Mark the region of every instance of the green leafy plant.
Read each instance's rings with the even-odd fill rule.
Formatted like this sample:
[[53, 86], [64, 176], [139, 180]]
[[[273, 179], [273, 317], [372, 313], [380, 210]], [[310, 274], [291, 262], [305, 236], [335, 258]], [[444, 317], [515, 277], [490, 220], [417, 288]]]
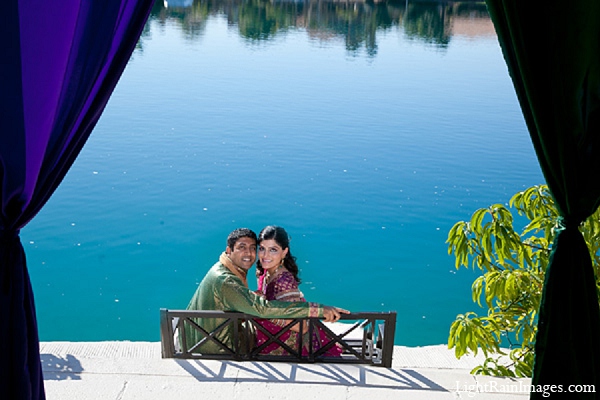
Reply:
[[[464, 267], [482, 271], [472, 284], [472, 300], [487, 311], [487, 315], [480, 316], [473, 312], [458, 315], [450, 328], [448, 347], [454, 349], [457, 358], [482, 351], [486, 358], [483, 364], [473, 369], [470, 373], [497, 376], [528, 377], [532, 375], [535, 339], [537, 331], [537, 314], [541, 299], [544, 277], [559, 221], [559, 215], [547, 186], [538, 185], [516, 194], [510, 199], [509, 207], [499, 204], [476, 210], [469, 221], [461, 221], [455, 224], [449, 232], [447, 241], [449, 254], [454, 254], [456, 268]], [[579, 227], [592, 255], [597, 287], [600, 294], [600, 211], [597, 211]], [[515, 231], [513, 214], [508, 208], [514, 208], [522, 218], [524, 226], [519, 234]], [[509, 348], [508, 355], [503, 349]]]

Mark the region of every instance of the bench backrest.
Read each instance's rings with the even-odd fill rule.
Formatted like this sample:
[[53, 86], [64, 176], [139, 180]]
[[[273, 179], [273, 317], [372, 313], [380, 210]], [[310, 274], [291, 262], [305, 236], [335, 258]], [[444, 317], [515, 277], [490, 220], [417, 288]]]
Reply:
[[[163, 358], [231, 359], [239, 361], [265, 361], [359, 363], [390, 367], [392, 363], [396, 318], [396, 312], [366, 312], [343, 314], [339, 323], [324, 323], [316, 318], [303, 318], [293, 319], [291, 323], [274, 334], [264, 329], [258, 321], [259, 317], [237, 312], [198, 310], [176, 310], [160, 309], [160, 318], [162, 353]], [[307, 331], [310, 338], [317, 328], [322, 330], [330, 341], [326, 346], [313, 350], [309, 340], [308, 350], [292, 349], [278, 339], [281, 335], [295, 325], [302, 331], [303, 327], [302, 321], [307, 321]], [[287, 350], [287, 355], [271, 355], [261, 354], [261, 350], [271, 343], [276, 343]], [[233, 345], [228, 345], [217, 339], [217, 334], [229, 325], [233, 328]], [[267, 342], [256, 348], [251, 348], [247, 343], [253, 343], [252, 337], [257, 329], [261, 331], [268, 337]], [[222, 321], [212, 332], [205, 330], [198, 321], [206, 318], [213, 318]], [[206, 354], [198, 350], [207, 343], [219, 348], [218, 354]], [[327, 356], [327, 350], [335, 345], [341, 346], [343, 353], [338, 357]], [[201, 338], [198, 342], [190, 343], [191, 338], [185, 332], [193, 331]]]

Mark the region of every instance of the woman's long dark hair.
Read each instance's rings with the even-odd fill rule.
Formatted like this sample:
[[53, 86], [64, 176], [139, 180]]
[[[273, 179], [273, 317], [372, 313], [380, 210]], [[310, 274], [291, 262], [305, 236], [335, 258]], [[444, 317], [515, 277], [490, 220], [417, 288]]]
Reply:
[[[283, 261], [284, 266], [294, 277], [298, 285], [301, 281], [299, 277], [299, 269], [296, 263], [296, 257], [292, 256], [289, 246], [289, 237], [284, 228], [277, 226], [267, 226], [260, 231], [258, 238], [258, 245], [260, 246], [261, 242], [265, 240], [273, 240], [283, 249], [289, 249]], [[257, 277], [264, 274], [264, 269], [261, 264], [259, 258], [256, 264], [257, 271], [256, 273]]]

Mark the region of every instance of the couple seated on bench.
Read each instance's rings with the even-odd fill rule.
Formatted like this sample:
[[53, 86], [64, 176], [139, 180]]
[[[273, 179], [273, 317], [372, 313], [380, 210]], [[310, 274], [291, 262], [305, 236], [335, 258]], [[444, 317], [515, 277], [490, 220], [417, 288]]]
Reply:
[[[220, 255], [219, 261], [208, 272], [199, 285], [187, 308], [189, 310], [217, 310], [241, 312], [262, 318], [258, 322], [270, 333], [275, 334], [290, 323], [290, 319], [312, 317], [323, 318], [327, 323], [339, 320], [341, 314], [350, 311], [335, 307], [306, 302], [298, 287], [300, 281], [296, 262], [289, 249], [289, 237], [283, 228], [275, 226], [267, 226], [260, 233], [258, 238], [252, 230], [245, 228], [236, 229], [228, 235], [225, 252]], [[314, 352], [331, 341], [321, 329], [315, 329], [311, 338], [305, 324], [302, 328], [303, 334], [300, 338], [300, 324], [296, 323], [278, 338], [296, 352], [299, 347], [299, 341], [302, 341], [302, 354], [307, 354], [310, 341]], [[235, 343], [243, 348], [253, 349], [263, 344], [268, 340], [268, 336], [259, 329], [254, 329], [247, 321], [245, 327], [239, 327], [241, 343]], [[234, 328], [231, 323], [224, 327], [213, 336], [230, 350], [234, 348]], [[188, 350], [203, 339], [206, 335], [196, 328], [187, 324], [185, 328], [188, 346]], [[227, 351], [213, 341], [207, 340], [193, 351], [207, 354], [218, 354]], [[256, 260], [258, 242], [258, 258], [257, 265], [258, 290], [254, 292], [248, 288], [247, 273]], [[204, 318], [196, 321], [200, 327], [210, 333], [216, 330], [225, 320], [214, 318]], [[287, 351], [277, 343], [269, 343], [260, 354], [287, 355]], [[327, 356], [339, 356], [343, 350], [336, 344], [327, 350]], [[245, 329], [252, 329], [253, 335], [245, 335]], [[248, 336], [253, 343], [245, 342]]]

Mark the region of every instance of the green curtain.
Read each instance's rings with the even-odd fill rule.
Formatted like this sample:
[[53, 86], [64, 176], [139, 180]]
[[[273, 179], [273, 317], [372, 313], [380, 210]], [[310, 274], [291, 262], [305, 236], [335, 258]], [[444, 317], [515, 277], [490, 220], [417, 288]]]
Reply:
[[[556, 239], [547, 272], [539, 315], [533, 385], [560, 385], [566, 398], [600, 398], [600, 313], [591, 257], [577, 226], [595, 211], [600, 203], [600, 0], [549, 1], [537, 2], [525, 0], [486, 0], [488, 9], [495, 26], [501, 46], [542, 171], [561, 214], [561, 227]], [[570, 385], [595, 385], [596, 393], [567, 393]], [[536, 390], [530, 398], [546, 398]]]

